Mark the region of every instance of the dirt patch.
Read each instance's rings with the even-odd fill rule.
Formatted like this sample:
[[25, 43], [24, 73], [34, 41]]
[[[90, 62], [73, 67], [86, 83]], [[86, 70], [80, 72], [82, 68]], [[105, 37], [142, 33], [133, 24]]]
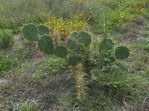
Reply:
[[8, 83], [8, 80], [4, 79], [5, 78], [0, 78], [0, 86], [2, 86]]

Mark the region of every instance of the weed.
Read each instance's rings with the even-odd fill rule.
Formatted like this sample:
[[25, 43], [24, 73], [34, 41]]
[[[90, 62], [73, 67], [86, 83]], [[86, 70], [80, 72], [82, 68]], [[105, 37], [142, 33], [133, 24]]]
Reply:
[[2, 30], [0, 30], [0, 48], [2, 49], [6, 49], [12, 46], [13, 40], [12, 30], [6, 29]]
[[28, 101], [25, 102], [20, 104], [19, 109], [18, 107], [18, 111], [38, 111], [39, 109], [37, 103], [33, 101], [30, 102]]

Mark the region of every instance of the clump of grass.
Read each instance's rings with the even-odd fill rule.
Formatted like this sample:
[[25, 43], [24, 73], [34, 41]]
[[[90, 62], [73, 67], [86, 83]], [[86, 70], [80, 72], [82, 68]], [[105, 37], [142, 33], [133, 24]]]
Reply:
[[7, 71], [11, 69], [16, 63], [17, 65], [17, 58], [14, 58], [14, 55], [10, 54], [11, 53], [3, 52], [4, 51], [0, 52], [1, 56], [0, 54], [0, 72]]
[[37, 65], [37, 67], [39, 67], [42, 71], [43, 72], [49, 74], [53, 74], [63, 70], [64, 69], [65, 61], [64, 59], [56, 57], [52, 56], [54, 57], [48, 57], [44, 59], [43, 59], [42, 63]]
[[149, 49], [149, 42], [148, 38], [141, 38], [137, 41], [136, 46], [138, 48], [140, 48], [146, 50], [148, 53]]
[[109, 73], [104, 73], [100, 71], [97, 69], [98, 70], [93, 70], [92, 73], [92, 78], [94, 82], [98, 84], [98, 87], [102, 89], [107, 94], [111, 97], [117, 99], [122, 99], [126, 97], [131, 98], [138, 98], [140, 97], [142, 92], [141, 92], [144, 87], [146, 82], [145, 81], [143, 77], [139, 75], [135, 75], [127, 72], [127, 71], [122, 70], [122, 68], [117, 68], [117, 66], [113, 66], [113, 67], [112, 71], [108, 72]]
[[34, 101], [28, 102], [30, 101], [26, 101], [26, 102], [20, 104], [19, 109], [18, 107], [18, 111], [39, 111], [38, 104]]
[[11, 47], [13, 43], [13, 37], [12, 30], [8, 29], [4, 29], [0, 30], [0, 50], [3, 49], [7, 49]]

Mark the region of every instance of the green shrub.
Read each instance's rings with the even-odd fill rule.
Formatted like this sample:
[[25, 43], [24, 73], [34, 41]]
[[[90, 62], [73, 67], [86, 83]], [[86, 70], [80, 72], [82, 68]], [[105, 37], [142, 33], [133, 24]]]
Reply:
[[7, 71], [10, 69], [11, 69], [11, 67], [17, 64], [17, 60], [18, 60], [14, 54], [13, 53], [9, 53], [6, 51], [1, 51], [0, 54], [0, 72]]
[[141, 15], [135, 15], [134, 23], [135, 22], [137, 24], [143, 25], [145, 22], [145, 18]]
[[141, 92], [144, 87], [144, 84], [146, 84], [146, 82], [144, 78], [142, 76], [138, 75], [134, 75], [129, 73], [120, 67], [116, 65], [113, 65], [111, 71], [110, 71], [106, 73], [101, 72], [99, 69], [96, 69], [92, 70], [92, 79], [94, 83], [98, 84], [98, 85], [101, 89], [105, 91], [106, 94], [109, 94], [110, 97], [114, 97], [118, 99], [122, 99], [126, 97], [130, 98], [129, 97], [134, 99], [136, 97], [141, 96]]
[[133, 16], [134, 15], [130, 14], [130, 12], [126, 10], [122, 10], [120, 9], [116, 11], [111, 11], [113, 12], [110, 11], [107, 15], [107, 28], [110, 30], [118, 30], [118, 28], [120, 28], [125, 22], [129, 22], [133, 20]]
[[0, 72], [3, 71], [8, 70], [9, 69], [11, 65], [11, 61], [8, 59], [0, 59]]
[[16, 27], [13, 29], [13, 33], [16, 34], [22, 33], [22, 28], [20, 27]]
[[2, 28], [11, 29], [15, 27], [15, 23], [13, 19], [9, 18], [5, 18], [4, 17], [0, 18], [0, 30]]
[[13, 42], [13, 36], [12, 38], [13, 34], [12, 36], [12, 30], [8, 29], [2, 29], [4, 30], [0, 30], [0, 48], [5, 49], [9, 48], [9, 46], [10, 48]]

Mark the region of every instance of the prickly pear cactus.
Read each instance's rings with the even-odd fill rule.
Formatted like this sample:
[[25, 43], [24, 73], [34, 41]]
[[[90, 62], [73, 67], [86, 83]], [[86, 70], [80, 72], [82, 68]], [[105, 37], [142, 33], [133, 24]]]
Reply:
[[54, 41], [53, 42], [52, 37], [49, 36], [49, 30], [46, 26], [42, 25], [38, 25], [38, 26], [31, 24], [27, 24], [29, 25], [24, 26], [23, 30], [23, 34], [26, 39], [30, 41], [36, 41], [38, 42], [38, 46], [40, 50], [40, 51], [45, 52], [43, 53], [50, 55], [48, 54], [53, 54], [57, 56], [62, 58], [66, 58], [67, 59], [69, 64], [75, 66], [73, 65], [77, 65], [80, 61], [81, 63], [81, 58], [85, 57], [84, 54], [85, 50], [89, 50], [89, 47], [91, 43], [91, 35], [86, 32], [82, 31], [80, 32], [76, 32], [72, 33], [70, 37], [67, 41], [67, 44], [63, 44], [63, 45], [56, 44], [58, 42]]
[[[90, 57], [91, 57], [90, 50], [91, 39], [91, 35], [88, 33], [83, 31], [79, 32], [75, 32], [71, 34], [70, 38], [64, 43], [58, 41], [58, 39], [53, 37], [49, 36], [49, 30], [46, 26], [40, 25], [37, 28], [36, 26], [32, 24], [27, 24], [29, 25], [24, 26], [23, 30], [23, 34], [26, 39], [30, 41], [36, 41], [38, 42], [38, 46], [40, 50], [41, 51], [48, 55], [52, 54], [65, 59], [71, 67], [72, 66], [73, 66], [72, 69], [80, 69], [78, 73], [82, 72], [76, 77], [77, 87], [77, 96], [79, 100], [84, 100], [84, 92], [86, 88], [84, 88], [85, 84], [84, 85], [85, 77], [85, 73], [89, 73], [92, 69], [96, 65], [97, 66], [98, 64], [91, 63], [92, 61]], [[102, 70], [107, 72], [109, 69], [109, 64], [111, 65], [117, 59], [123, 60], [127, 58], [128, 58], [129, 54], [130, 53], [128, 48], [124, 46], [119, 46], [115, 48], [113, 41], [110, 39], [104, 38], [99, 44], [99, 53], [98, 57], [95, 58], [95, 57], [92, 59], [96, 59], [97, 63], [99, 60], [99, 65], [103, 66]], [[107, 69], [105, 71], [105, 67], [106, 65]], [[102, 61], [103, 63], [103, 64], [101, 63]]]
[[81, 31], [81, 32], [78, 33], [78, 40], [82, 45], [86, 47], [90, 45], [91, 43], [91, 35], [86, 32]]
[[56, 56], [63, 58], [65, 58], [67, 56], [68, 52], [66, 47], [62, 46], [58, 46], [54, 49], [56, 50], [54, 51]]
[[41, 36], [41, 37], [38, 41], [38, 46], [40, 50], [46, 54], [49, 54], [47, 55], [52, 54], [53, 54], [53, 50], [54, 50], [53, 46], [53, 42], [50, 36], [46, 35], [45, 35]]
[[[38, 43], [39, 49], [46, 54], [54, 54], [59, 57], [64, 58], [68, 57], [68, 59], [72, 65], [77, 64], [80, 57], [83, 58], [83, 57], [87, 57], [85, 52], [90, 53], [88, 50], [91, 43], [91, 35], [88, 33], [83, 31], [77, 32], [72, 33], [70, 37], [67, 41], [67, 44], [62, 45], [54, 46], [54, 42], [52, 39], [52, 37], [48, 36], [49, 34], [49, 30], [46, 26], [42, 25], [37, 26], [33, 24], [27, 24], [29, 25], [25, 25], [23, 29], [23, 34], [26, 39], [30, 41], [37, 41]], [[116, 58], [117, 59], [123, 60], [127, 58], [128, 58], [130, 50], [129, 52], [129, 49], [127, 47], [123, 46], [116, 47], [115, 52], [113, 53], [114, 49], [114, 44], [112, 40], [107, 38], [105, 38], [100, 42], [99, 47], [99, 51], [101, 56], [105, 56], [101, 58], [103, 59], [107, 62], [114, 62]], [[114, 53], [116, 54], [114, 55], [113, 55]], [[68, 55], [70, 56], [67, 56]]]
[[124, 46], [119, 46], [115, 48], [115, 45], [111, 39], [106, 38], [102, 39], [102, 40], [99, 45], [99, 54], [100, 58], [104, 61], [102, 62], [109, 64], [107, 63], [112, 63], [117, 59], [123, 60], [128, 58], [129, 54], [129, 52], [130, 52], [128, 48]]
[[118, 59], [123, 60], [128, 58], [130, 54], [130, 53], [129, 49], [125, 46], [118, 46], [117, 48], [116, 46], [115, 53], [115, 57]]
[[70, 54], [68, 58], [68, 64], [74, 66], [78, 64], [80, 61], [81, 63], [81, 56], [77, 54]]
[[39, 25], [38, 27], [38, 31], [40, 35], [48, 34], [47, 35], [49, 34], [49, 30], [48, 27], [47, 27], [44, 25]]
[[67, 45], [68, 49], [72, 51], [73, 52], [78, 53], [76, 54], [81, 54], [83, 51], [83, 47], [80, 43], [73, 39], [69, 39], [67, 42]]
[[71, 65], [73, 65], [73, 66], [78, 64], [81, 60], [81, 57], [84, 61], [85, 60], [86, 54], [85, 52], [89, 52], [88, 51], [90, 48], [89, 47], [91, 43], [91, 35], [86, 32], [82, 31], [80, 32], [76, 32], [72, 33], [70, 39], [68, 39], [67, 44], [67, 46], [70, 52], [74, 54], [71, 54], [68, 59], [68, 63]]
[[90, 45], [91, 43], [91, 35], [89, 33], [82, 31], [80, 32], [75, 32], [71, 34], [71, 38], [75, 40], [81, 44], [86, 47]]
[[33, 24], [27, 24], [29, 25], [25, 25], [23, 28], [23, 34], [26, 39], [30, 41], [37, 41], [38, 39], [38, 31], [37, 27]]

